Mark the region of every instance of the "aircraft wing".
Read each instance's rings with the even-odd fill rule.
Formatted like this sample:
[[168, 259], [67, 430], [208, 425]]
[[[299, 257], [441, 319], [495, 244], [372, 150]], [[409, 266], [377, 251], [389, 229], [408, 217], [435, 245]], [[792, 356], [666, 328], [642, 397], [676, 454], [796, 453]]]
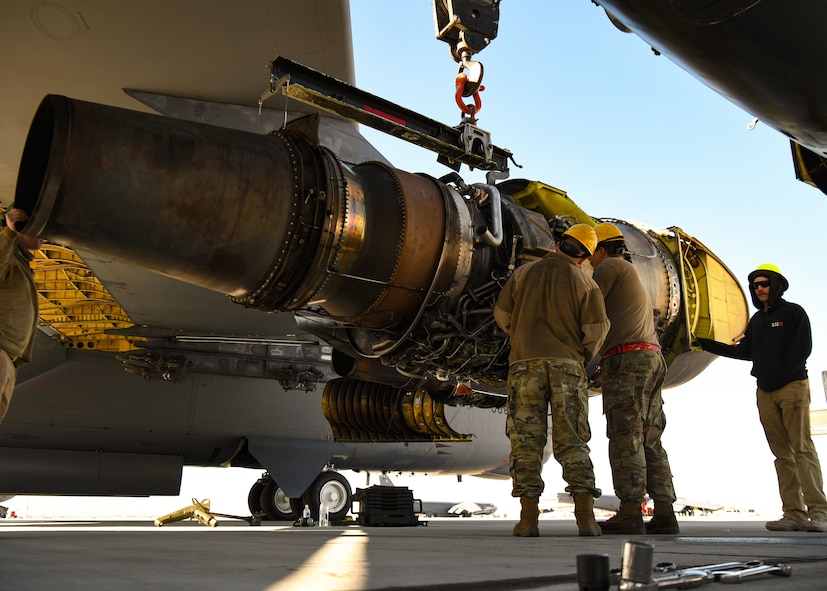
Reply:
[[[15, 50], [3, 52], [4, 91], [0, 99], [0, 200], [7, 204], [14, 194], [18, 165], [34, 110], [46, 94], [58, 92], [72, 98], [136, 110], [151, 111], [126, 94], [123, 89], [134, 89], [168, 96], [187, 97], [212, 102], [257, 107], [258, 98], [268, 85], [267, 61], [278, 55], [288, 56], [308, 66], [353, 83], [354, 71], [348, 0], [240, 0], [233, 2], [204, 2], [193, 0], [126, 2], [109, 2], [102, 0], [68, 0], [60, 3], [13, 0], [4, 3], [0, 31], [4, 47]], [[270, 108], [280, 107], [274, 102], [267, 102]]]
[[824, 171], [827, 154], [827, 85], [823, 64], [827, 56], [827, 49], [822, 41], [824, 23], [827, 19], [827, 6], [819, 0], [801, 0], [794, 2], [763, 2], [756, 0], [729, 2], [693, 2], [689, 1], [653, 2], [649, 0], [596, 0], [617, 28], [625, 32], [633, 32], [649, 44], [656, 55], [664, 55], [709, 87], [744, 110], [756, 120], [773, 128], [790, 138], [797, 178], [827, 193], [827, 175]]

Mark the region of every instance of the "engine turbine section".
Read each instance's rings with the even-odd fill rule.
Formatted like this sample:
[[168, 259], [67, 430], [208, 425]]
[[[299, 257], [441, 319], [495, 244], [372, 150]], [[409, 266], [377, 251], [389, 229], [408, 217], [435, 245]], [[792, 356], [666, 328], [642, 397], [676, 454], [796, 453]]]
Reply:
[[322, 400], [323, 414], [330, 424], [336, 441], [451, 441], [456, 442], [472, 440], [472, 435], [459, 433], [449, 426], [442, 402], [433, 399], [427, 391], [421, 389], [413, 390], [402, 390], [381, 384], [359, 380], [335, 379], [326, 384]]

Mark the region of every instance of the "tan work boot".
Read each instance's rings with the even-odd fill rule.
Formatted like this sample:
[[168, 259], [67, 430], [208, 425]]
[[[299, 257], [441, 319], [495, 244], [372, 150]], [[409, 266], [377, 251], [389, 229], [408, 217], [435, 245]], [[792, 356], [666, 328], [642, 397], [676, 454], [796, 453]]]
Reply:
[[587, 493], [572, 495], [575, 505], [575, 516], [580, 536], [600, 536], [602, 532], [595, 519], [593, 509], [594, 499], [592, 495]]
[[672, 502], [654, 500], [653, 518], [645, 524], [645, 530], [647, 534], [678, 534], [680, 530], [673, 508]]
[[539, 537], [539, 527], [538, 523], [539, 513], [539, 497], [520, 497], [521, 507], [520, 520], [515, 526], [513, 530], [513, 536], [526, 537]]
[[604, 534], [645, 534], [646, 532], [641, 512], [641, 503], [632, 501], [622, 501], [618, 513], [606, 521], [599, 524], [601, 529]]

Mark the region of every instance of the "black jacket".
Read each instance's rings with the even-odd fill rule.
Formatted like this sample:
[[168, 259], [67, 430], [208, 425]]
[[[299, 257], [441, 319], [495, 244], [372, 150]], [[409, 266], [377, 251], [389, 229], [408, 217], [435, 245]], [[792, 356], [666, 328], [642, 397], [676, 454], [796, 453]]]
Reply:
[[707, 339], [697, 339], [704, 350], [721, 356], [753, 361], [751, 375], [755, 376], [760, 389], [769, 392], [774, 391], [793, 381], [807, 379], [806, 361], [812, 351], [812, 337], [809, 319], [803, 308], [797, 304], [785, 301], [782, 297], [784, 289], [776, 277], [771, 277], [772, 283], [768, 311], [763, 311], [753, 293], [753, 301], [759, 309], [751, 318], [744, 336], [738, 344], [733, 346]]

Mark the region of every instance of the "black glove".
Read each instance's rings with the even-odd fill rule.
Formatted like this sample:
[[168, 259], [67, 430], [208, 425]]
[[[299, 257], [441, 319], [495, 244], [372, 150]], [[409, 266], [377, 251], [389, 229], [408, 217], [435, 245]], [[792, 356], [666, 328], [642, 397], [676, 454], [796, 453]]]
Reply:
[[696, 342], [704, 351], [708, 351], [715, 347], [716, 341], [711, 339], [699, 338], [696, 337]]

